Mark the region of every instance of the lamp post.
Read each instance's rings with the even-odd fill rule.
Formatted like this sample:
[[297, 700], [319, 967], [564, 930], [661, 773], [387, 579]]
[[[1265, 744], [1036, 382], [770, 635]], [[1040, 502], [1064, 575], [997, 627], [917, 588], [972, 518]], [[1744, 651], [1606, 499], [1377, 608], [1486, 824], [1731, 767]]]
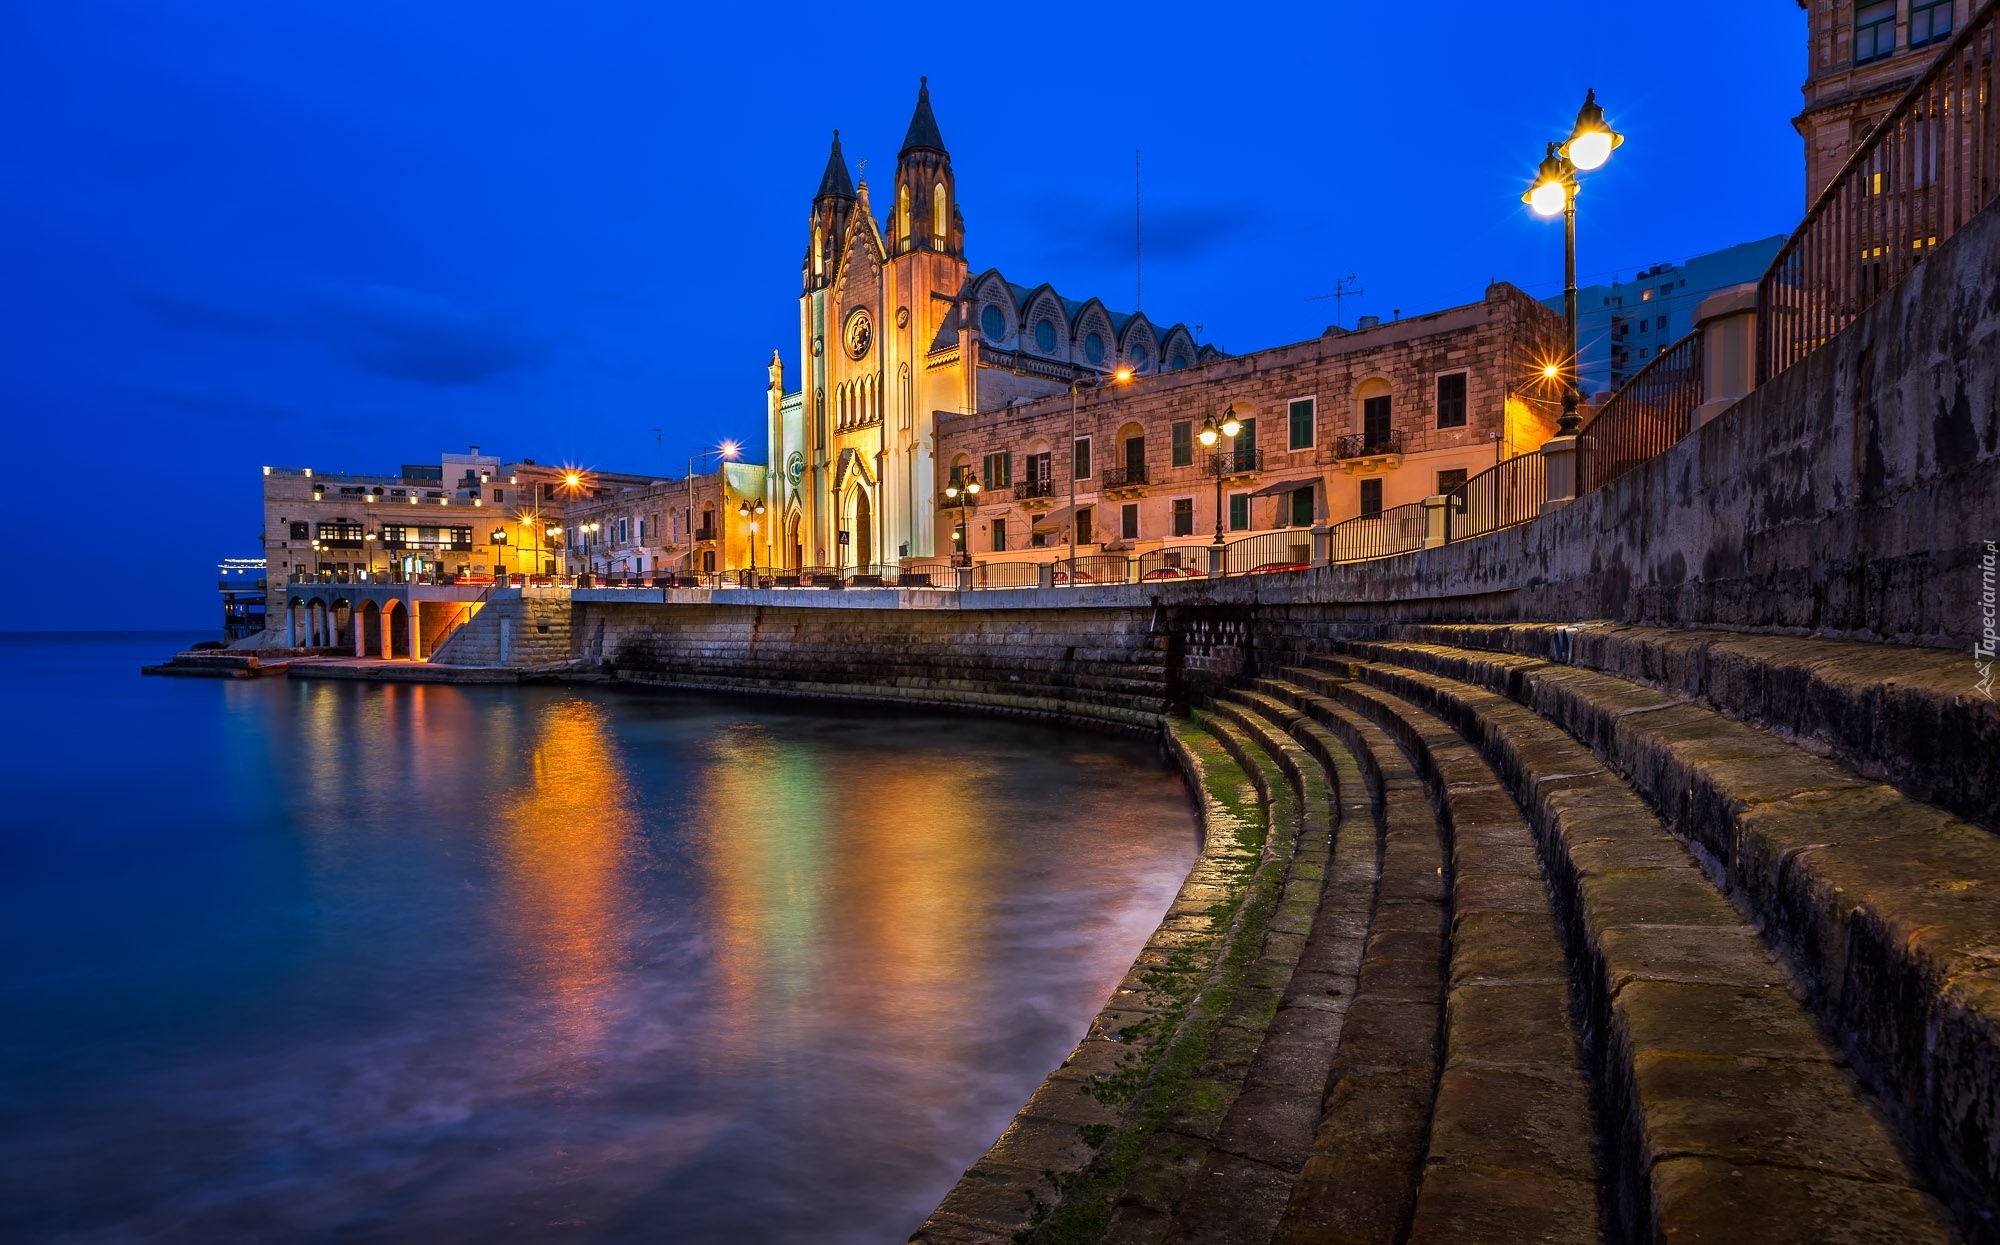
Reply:
[[1220, 438], [1227, 438], [1232, 443], [1229, 449], [1216, 451], [1211, 461], [1216, 492], [1214, 548], [1219, 551], [1224, 544], [1223, 497], [1224, 459], [1234, 453], [1233, 439], [1241, 430], [1241, 425], [1232, 403], [1226, 410], [1220, 427], [1212, 416], [1206, 418], [1197, 438], [1205, 448], [1214, 448]]
[[738, 510], [739, 516], [749, 520], [752, 581], [752, 586], [756, 585], [756, 557], [757, 547], [756, 540], [759, 527], [759, 518], [767, 512], [764, 500], [760, 497], [755, 499], [753, 507], [752, 498], [741, 499]]
[[1535, 181], [1522, 198], [1536, 214], [1549, 218], [1561, 213], [1565, 226], [1565, 288], [1566, 352], [1562, 367], [1564, 384], [1563, 409], [1557, 428], [1558, 437], [1574, 437], [1580, 430], [1579, 404], [1580, 394], [1577, 371], [1578, 335], [1576, 268], [1576, 201], [1579, 190], [1578, 174], [1602, 167], [1624, 138], [1607, 124], [1601, 107], [1596, 102], [1593, 89], [1589, 90], [1570, 137], [1560, 144], [1549, 142]]
[[[689, 457], [686, 477], [688, 496], [687, 518], [689, 526], [689, 537], [688, 568], [691, 574], [696, 571], [693, 556], [695, 542], [693, 538], [694, 468], [697, 461], [712, 458], [720, 460], [734, 460], [740, 452], [740, 445], [733, 441], [724, 440], [715, 449], [699, 452]], [[725, 543], [722, 569], [726, 570], [726, 547]]]
[[491, 543], [494, 549], [494, 564], [496, 585], [505, 586], [508, 581], [508, 575], [502, 555], [508, 546], [508, 533], [505, 527], [496, 527], [491, 534]]
[[601, 523], [596, 521], [585, 523], [578, 523], [577, 528], [580, 541], [585, 547], [586, 573], [594, 573], [595, 534], [601, 530]]
[[1069, 528], [1069, 581], [1073, 586], [1077, 581], [1076, 569], [1076, 482], [1078, 474], [1076, 467], [1078, 396], [1082, 388], [1101, 388], [1109, 384], [1122, 384], [1130, 381], [1135, 373], [1131, 366], [1120, 366], [1112, 374], [1093, 373], [1094, 379], [1088, 381], [1080, 377], [1072, 381], [1069, 387], [1070, 405], [1070, 435], [1071, 445], [1068, 494]]
[[379, 541], [379, 532], [372, 530], [364, 532], [364, 554], [366, 561], [365, 579], [373, 583], [373, 552], [374, 542]]
[[[954, 548], [952, 561], [954, 566], [970, 566], [971, 560], [966, 525], [966, 511], [981, 490], [981, 486], [974, 471], [968, 469], [963, 481], [949, 480], [945, 493], [947, 500], [955, 505], [959, 512], [959, 518], [953, 533]], [[1072, 552], [1072, 580], [1074, 577], [1074, 556]]]

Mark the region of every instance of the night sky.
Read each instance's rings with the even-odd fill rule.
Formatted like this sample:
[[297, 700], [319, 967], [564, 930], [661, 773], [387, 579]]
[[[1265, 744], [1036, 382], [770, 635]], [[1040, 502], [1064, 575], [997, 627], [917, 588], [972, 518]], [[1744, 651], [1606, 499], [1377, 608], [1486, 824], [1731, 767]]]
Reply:
[[[377, 472], [475, 444], [500, 455], [678, 476], [693, 450], [735, 436], [761, 457], [764, 367], [776, 346], [795, 385], [802, 230], [833, 127], [880, 193], [925, 73], [956, 172], [972, 265], [1125, 310], [1133, 306], [1133, 150], [1144, 153], [1144, 310], [1235, 353], [1314, 336], [1334, 319], [1334, 279], [1354, 270], [1365, 293], [1342, 316], [1412, 314], [1475, 300], [1496, 276], [1544, 296], [1560, 291], [1560, 228], [1530, 216], [1518, 199], [1548, 139], [1564, 137], [1588, 86], [1629, 141], [1586, 185], [1579, 218], [1584, 282], [1791, 230], [1804, 199], [1799, 109], [1806, 19], [1788, 0], [1629, 4], [1343, 0], [1296, 6], [818, 5], [238, 3], [120, 4], [12, 3], [0, 11], [0, 381], [19, 497], [3, 627], [216, 627], [215, 560], [258, 554], [260, 464]], [[135, 580], [115, 615], [79, 598], [53, 613], [48, 579]]]

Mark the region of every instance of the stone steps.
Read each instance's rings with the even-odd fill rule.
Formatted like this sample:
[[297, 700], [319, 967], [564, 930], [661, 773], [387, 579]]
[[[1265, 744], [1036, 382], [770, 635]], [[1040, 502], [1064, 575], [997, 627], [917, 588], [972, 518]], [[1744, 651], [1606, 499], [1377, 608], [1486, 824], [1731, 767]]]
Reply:
[[1579, 994], [1601, 1118], [1609, 1122], [1607, 1171], [1619, 1236], [1629, 1240], [1693, 1239], [1748, 1242], [1945, 1241], [1953, 1238], [1941, 1207], [1922, 1188], [1871, 1101], [1817, 1029], [1757, 931], [1713, 885], [1697, 860], [1619, 775], [1561, 727], [1494, 691], [1417, 668], [1428, 660], [1415, 646], [1345, 645], [1358, 660], [1323, 660], [1289, 675], [1351, 703], [1371, 701], [1394, 713], [1397, 701], [1447, 721], [1479, 750], [1508, 786], [1533, 827]]
[[1309, 690], [1297, 680], [1258, 680], [1258, 688], [1330, 720], [1352, 709], [1388, 734], [1414, 761], [1448, 838], [1449, 928], [1444, 1057], [1431, 1110], [1423, 1169], [1407, 1237], [1408, 1241], [1597, 1241], [1600, 1235], [1596, 1129], [1567, 1002], [1568, 977], [1531, 838], [1518, 810], [1492, 773], [1444, 724], [1394, 700], [1308, 674], [1319, 690]]
[[[1241, 1087], [1208, 1137], [1209, 1146], [1161, 1234], [1136, 1232], [1122, 1211], [1106, 1241], [1164, 1240], [1179, 1245], [1270, 1241], [1312, 1142], [1333, 1052], [1355, 986], [1375, 865], [1374, 830], [1358, 770], [1343, 748], [1309, 750], [1294, 741], [1286, 726], [1248, 697], [1217, 700], [1213, 713], [1233, 724], [1262, 754], [1268, 783], [1273, 763], [1283, 772], [1296, 798], [1300, 827], [1279, 903], [1245, 984], [1261, 992], [1256, 1010], [1243, 1009], [1241, 995], [1231, 1012], [1248, 1021], [1264, 1010], [1263, 991], [1275, 991], [1274, 1006], [1261, 1029], [1232, 1019], [1234, 1060], [1245, 1065]], [[1333, 852], [1337, 827], [1344, 826], [1341, 854]], [[1355, 820], [1343, 823], [1343, 771], [1346, 808]], [[1285, 802], [1272, 800], [1274, 825]]]

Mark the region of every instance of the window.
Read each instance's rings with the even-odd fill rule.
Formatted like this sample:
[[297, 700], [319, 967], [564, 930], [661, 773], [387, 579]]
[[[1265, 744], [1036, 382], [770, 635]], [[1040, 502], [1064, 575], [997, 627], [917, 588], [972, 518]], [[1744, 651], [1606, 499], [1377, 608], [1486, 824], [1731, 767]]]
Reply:
[[911, 200], [909, 185], [905, 184], [900, 188], [899, 201], [899, 213], [900, 233], [903, 239], [908, 240], [912, 231]]
[[1172, 516], [1172, 534], [1177, 537], [1190, 536], [1194, 533], [1194, 499], [1190, 497], [1173, 499], [1171, 512]]
[[1387, 445], [1391, 438], [1391, 398], [1388, 394], [1365, 399], [1363, 404], [1364, 442], [1369, 446]]
[[1092, 474], [1091, 463], [1091, 438], [1078, 438], [1074, 444], [1073, 463], [1073, 479], [1086, 479]]
[[1254, 418], [1240, 419], [1240, 430], [1233, 443], [1240, 455], [1247, 452], [1250, 459], [1254, 461], [1257, 444], [1257, 420]]
[[817, 223], [814, 228], [812, 241], [813, 255], [813, 273], [816, 278], [824, 276], [824, 258], [823, 229]]
[[1026, 461], [1027, 470], [1026, 479], [1029, 483], [1046, 483], [1052, 480], [1052, 452], [1044, 452], [1030, 455]]
[[449, 540], [449, 548], [454, 551], [470, 551], [472, 547], [472, 529], [468, 526], [455, 526], [444, 530]]
[[1895, 51], [1895, 30], [1898, 6], [1895, 0], [1857, 0], [1855, 9], [1854, 48], [1854, 63], [1858, 65], [1887, 57]]
[[1098, 364], [1102, 362], [1105, 356], [1105, 349], [1103, 339], [1099, 334], [1092, 332], [1086, 336], [1084, 344], [1084, 352], [1088, 361], [1093, 364]]
[[310, 541], [310, 525], [306, 522], [291, 522], [289, 525], [290, 539], [298, 541]]
[[1639, 331], [1643, 333], [1649, 331], [1650, 327], [1650, 320], [1642, 319], [1639, 323]]
[[1360, 481], [1360, 512], [1363, 517], [1372, 517], [1380, 514], [1383, 509], [1383, 480], [1378, 477]]
[[621, 516], [617, 521], [617, 544], [629, 544], [629, 519]]
[[1229, 529], [1233, 531], [1241, 531], [1250, 529], [1250, 495], [1246, 493], [1236, 493], [1229, 496]]
[[1436, 495], [1448, 494], [1463, 486], [1468, 478], [1467, 469], [1439, 470], [1436, 474]]
[[1191, 421], [1181, 421], [1171, 424], [1171, 465], [1176, 468], [1191, 466], [1193, 462], [1193, 426]]
[[932, 206], [933, 217], [932, 226], [934, 246], [939, 249], [943, 249], [948, 245], [949, 227], [948, 194], [943, 183], [939, 182], [934, 187]]
[[991, 521], [990, 528], [991, 550], [995, 552], [1004, 552], [1007, 548], [1007, 524], [1005, 518], [998, 518]]
[[1311, 527], [1314, 522], [1314, 488], [1310, 486], [1290, 492], [1290, 527]]
[[964, 484], [970, 464], [958, 463], [949, 467], [948, 482], [948, 487], [957, 487]]
[[1051, 321], [1044, 319], [1036, 323], [1034, 331], [1036, 346], [1042, 353], [1051, 355], [1055, 353], [1057, 341], [1055, 327]]
[[981, 312], [981, 323], [982, 331], [988, 340], [996, 343], [1002, 340], [1005, 330], [1005, 317], [997, 306], [989, 304]]
[[1012, 483], [1011, 474], [1011, 451], [986, 454], [984, 461], [984, 487], [997, 489], [1010, 487]]
[[716, 569], [716, 552], [713, 550], [703, 551], [703, 569], [705, 573], [713, 573]]
[[1145, 479], [1145, 452], [1146, 444], [1144, 435], [1129, 437], [1124, 444], [1124, 464], [1128, 481], [1140, 481]]
[[1313, 448], [1316, 401], [1310, 397], [1289, 402], [1289, 449], [1295, 451]]
[[1437, 377], [1437, 427], [1441, 429], [1467, 426], [1467, 373], [1460, 372]]
[[1139, 506], [1135, 503], [1127, 503], [1121, 507], [1121, 538], [1127, 540], [1136, 540], [1139, 535]]
[[386, 524], [381, 528], [382, 542], [387, 549], [399, 549], [405, 547], [409, 540], [407, 526], [400, 524]]
[[1183, 354], [1176, 353], [1169, 361], [1169, 370], [1174, 371], [1185, 370], [1189, 365], [1189, 359]]
[[1093, 542], [1093, 516], [1090, 508], [1083, 508], [1076, 512], [1074, 523], [1076, 540], [1078, 544], [1087, 544]]
[[318, 523], [317, 536], [323, 548], [357, 549], [362, 547], [364, 530], [362, 524], [342, 519]]
[[1918, 48], [1945, 39], [1952, 33], [1954, 0], [1911, 0], [1910, 9], [1908, 46]]

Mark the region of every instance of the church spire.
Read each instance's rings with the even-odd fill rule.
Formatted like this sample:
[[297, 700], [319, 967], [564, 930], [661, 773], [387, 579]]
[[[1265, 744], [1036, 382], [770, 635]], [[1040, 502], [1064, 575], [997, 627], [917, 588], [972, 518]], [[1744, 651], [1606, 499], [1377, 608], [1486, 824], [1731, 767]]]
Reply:
[[855, 193], [843, 155], [837, 128], [833, 133], [830, 155], [815, 199], [821, 199], [830, 197], [854, 199]]
[[912, 151], [922, 149], [948, 155], [932, 110], [928, 94], [927, 77], [921, 77], [919, 95], [915, 111], [898, 155], [906, 155]]

